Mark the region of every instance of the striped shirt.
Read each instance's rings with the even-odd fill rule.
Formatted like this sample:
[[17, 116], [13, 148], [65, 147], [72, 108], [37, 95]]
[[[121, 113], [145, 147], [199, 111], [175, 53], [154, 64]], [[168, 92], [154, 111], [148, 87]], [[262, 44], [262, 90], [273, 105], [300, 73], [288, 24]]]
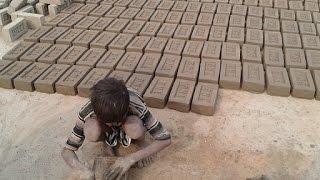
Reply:
[[[128, 116], [133, 115], [138, 116], [143, 123], [143, 124], [153, 138], [157, 140], [162, 140], [169, 139], [170, 135], [169, 133], [156, 118], [152, 118], [152, 114], [151, 114], [143, 100], [138, 93], [133, 90], [129, 89], [128, 88], [130, 101], [129, 106], [129, 111]], [[73, 130], [66, 143], [67, 148], [72, 150], [76, 150], [82, 145], [85, 138], [84, 131], [84, 124], [88, 118], [95, 118], [95, 114], [92, 106], [90, 100], [82, 107], [78, 115], [78, 119], [75, 126], [74, 126]]]

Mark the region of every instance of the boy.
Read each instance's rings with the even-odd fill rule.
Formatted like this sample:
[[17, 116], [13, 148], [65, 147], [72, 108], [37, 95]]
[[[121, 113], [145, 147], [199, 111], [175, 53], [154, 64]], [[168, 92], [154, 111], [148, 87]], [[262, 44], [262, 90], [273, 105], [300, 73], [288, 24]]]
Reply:
[[[140, 150], [136, 152], [120, 158], [116, 161], [109, 171], [105, 173], [107, 179], [115, 179], [119, 178], [133, 165], [138, 162], [144, 165], [150, 163], [149, 157], [154, 154], [169, 146], [171, 142], [171, 138], [170, 134], [162, 125], [150, 112], [146, 106], [142, 98], [135, 92], [126, 88], [123, 82], [113, 78], [105, 78], [92, 87], [90, 101], [79, 111], [79, 120], [77, 121], [72, 133], [68, 139], [64, 148], [61, 154], [66, 163], [75, 171], [81, 172], [82, 175], [86, 174], [90, 178], [94, 177], [92, 170], [88, 168], [80, 162], [75, 152], [82, 144], [85, 138], [92, 142], [104, 141], [108, 146], [108, 150], [113, 155], [113, 147], [120, 143], [125, 147], [129, 147], [131, 140], [135, 140], [140, 148]], [[144, 137], [147, 130], [155, 141], [150, 145], [145, 142]]]

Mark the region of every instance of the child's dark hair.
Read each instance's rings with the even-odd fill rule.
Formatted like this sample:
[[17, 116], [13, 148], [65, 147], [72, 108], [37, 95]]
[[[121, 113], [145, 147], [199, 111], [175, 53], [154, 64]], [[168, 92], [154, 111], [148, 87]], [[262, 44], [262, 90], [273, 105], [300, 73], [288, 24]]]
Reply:
[[112, 78], [105, 78], [101, 80], [91, 88], [91, 103], [94, 111], [98, 119], [99, 119], [106, 123], [115, 122], [121, 122], [128, 111], [129, 107], [129, 93], [123, 81]]

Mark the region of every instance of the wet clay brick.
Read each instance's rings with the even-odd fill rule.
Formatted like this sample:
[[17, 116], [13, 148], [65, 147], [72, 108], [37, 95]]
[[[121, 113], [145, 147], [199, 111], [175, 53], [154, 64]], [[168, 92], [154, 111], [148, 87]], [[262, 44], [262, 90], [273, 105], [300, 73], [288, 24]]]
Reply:
[[258, 6], [258, 0], [244, 0], [244, 5], [251, 6]]
[[143, 6], [146, 2], [146, 0], [134, 0], [130, 3], [129, 7], [140, 8], [144, 7]]
[[280, 12], [280, 19], [287, 20], [293, 20], [294, 22], [295, 18], [295, 11], [291, 10], [281, 9]]
[[109, 49], [121, 49], [125, 50], [128, 45], [132, 40], [134, 37], [134, 35], [132, 34], [120, 34], [108, 45]]
[[170, 23], [179, 24], [181, 20], [183, 13], [181, 12], [172, 11], [170, 12], [169, 12], [167, 17], [166, 18], [165, 22], [168, 23]]
[[274, 3], [274, 8], [284, 9], [288, 9], [288, 1], [286, 0], [275, 0]]
[[83, 19], [85, 17], [82, 15], [77, 14], [73, 14], [69, 16], [59, 23], [58, 26], [63, 27], [72, 27]]
[[113, 18], [111, 18], [103, 17], [99, 19], [93, 24], [88, 28], [91, 30], [99, 30], [101, 31], [106, 29], [113, 20]]
[[229, 26], [238, 27], [245, 27], [245, 16], [233, 15], [230, 16]]
[[263, 32], [262, 30], [254, 29], [247, 29], [246, 36], [246, 38], [245, 43], [250, 44], [259, 45], [261, 49], [263, 46]]
[[292, 87], [292, 91], [291, 95], [294, 97], [309, 99], [313, 99], [315, 95], [315, 87], [314, 83], [310, 70], [306, 69], [289, 68], [289, 75], [291, 82]]
[[108, 46], [117, 35], [117, 33], [107, 32], [102, 32], [101, 34], [90, 43], [90, 47], [93, 48], [107, 48]]
[[222, 88], [231, 89], [240, 89], [240, 88], [241, 82], [240, 84], [241, 76], [241, 71], [242, 67], [241, 66], [241, 62], [233, 61], [222, 61], [221, 66], [220, 79], [219, 83]]
[[184, 12], [184, 13], [181, 20], [181, 24], [191, 25], [195, 25], [197, 21], [198, 15], [198, 13], [194, 12]]
[[129, 52], [134, 52], [132, 51], [140, 52], [142, 53], [147, 45], [151, 38], [146, 36], [136, 36], [127, 47], [126, 50]]
[[316, 35], [317, 31], [316, 33], [316, 29], [315, 24], [306, 22], [299, 22], [299, 29], [301, 34], [312, 35]]
[[299, 68], [306, 69], [306, 61], [305, 54], [303, 49], [287, 48], [285, 48], [285, 64], [286, 68]]
[[197, 84], [193, 97], [191, 108], [191, 111], [200, 114], [210, 116], [214, 114], [215, 108], [216, 103], [218, 94], [219, 86], [220, 85], [215, 84], [203, 83], [201, 82]]
[[246, 26], [247, 28], [256, 29], [262, 29], [263, 22], [262, 19], [263, 18], [257, 17], [248, 16], [246, 22]]
[[220, 67], [221, 61], [219, 60], [214, 59], [210, 59], [202, 58], [201, 61], [199, 75], [199, 79], [198, 77], [199, 82], [203, 82], [212, 83], [218, 84], [219, 82]]
[[282, 48], [266, 47], [264, 49], [264, 65], [267, 66], [273, 66], [284, 67], [284, 57]]
[[145, 23], [144, 21], [140, 21], [134, 20], [135, 21], [131, 21], [126, 27], [123, 31], [123, 33], [133, 34], [135, 35], [139, 34], [139, 33], [143, 27]]
[[192, 57], [200, 57], [201, 51], [202, 53], [202, 48], [204, 43], [201, 41], [187, 41], [187, 42], [182, 54], [183, 56]]
[[287, 97], [291, 95], [290, 94], [291, 87], [287, 71], [284, 67], [266, 67], [266, 74], [267, 92], [268, 94], [278, 96], [283, 96]]
[[316, 100], [320, 100], [320, 70], [314, 70], [313, 72], [313, 76], [316, 88]]
[[157, 8], [157, 9], [166, 10], [170, 10], [173, 6], [175, 2], [173, 1], [161, 1]]
[[71, 65], [58, 64], [54, 64], [48, 68], [34, 83], [35, 90], [39, 92], [48, 93], [54, 93], [55, 91], [55, 84], [62, 75], [63, 74], [65, 73], [70, 66]]
[[76, 3], [72, 3], [71, 5], [67, 7], [63, 10], [62, 9], [61, 13], [73, 14], [74, 13], [82, 7], [84, 6], [84, 4]]
[[108, 50], [106, 53], [99, 61], [96, 65], [97, 68], [102, 68], [115, 69], [115, 67], [118, 63], [124, 54], [126, 52], [123, 50]]
[[27, 68], [13, 80], [15, 88], [15, 89], [27, 91], [34, 91], [34, 82], [45, 70], [49, 68], [50, 64], [40, 63], [34, 63]]
[[86, 0], [86, 4], [100, 4], [102, 0]]
[[242, 57], [242, 61], [245, 62], [258, 63], [262, 63], [262, 60], [261, 56], [260, 47], [258, 45], [244, 44], [242, 47], [242, 54], [241, 52]]
[[104, 54], [106, 50], [104, 49], [96, 48], [92, 48], [90, 49], [83, 55], [82, 55], [81, 59], [79, 59], [76, 63], [76, 65], [81, 65], [86, 66], [95, 67], [96, 64]]
[[57, 44], [62, 44], [71, 45], [74, 39], [78, 37], [81, 33], [83, 33], [84, 30], [78, 29], [71, 29], [69, 30], [59, 37], [56, 41]]
[[60, 58], [61, 59], [58, 59], [57, 63], [66, 64], [72, 65], [76, 63], [75, 62], [79, 60], [83, 54], [87, 51], [87, 48], [78, 46], [73, 46], [69, 48]]
[[177, 24], [164, 23], [157, 34], [157, 37], [170, 38], [172, 37], [174, 33], [176, 28], [177, 28]]
[[256, 92], [260, 93], [264, 92], [265, 88], [265, 76], [264, 69], [262, 64], [254, 63], [250, 63], [244, 62], [246, 63], [243, 63], [242, 82], [242, 89], [251, 92]]
[[299, 34], [289, 33], [284, 33], [282, 34], [283, 38], [283, 43], [285, 48], [291, 48], [289, 47], [296, 48], [302, 48], [302, 44], [301, 41], [300, 36]]
[[196, 81], [196, 80], [198, 76], [200, 62], [200, 58], [188, 57], [182, 57], [182, 59], [178, 70], [177, 77], [178, 78], [183, 79]]
[[221, 59], [225, 60], [229, 60], [240, 61], [240, 48], [239, 44], [235, 43], [225, 42], [223, 43], [222, 44]]
[[304, 49], [309, 49], [320, 50], [320, 41], [319, 36], [307, 35], [302, 35], [302, 41]]
[[76, 88], [77, 86], [87, 73], [89, 72], [90, 68], [91, 67], [84, 66], [80, 66], [74, 65], [55, 83], [56, 91], [58, 93], [68, 95], [75, 95], [77, 94], [77, 90]]
[[39, 56], [38, 62], [48, 63], [51, 64], [55, 64], [56, 62], [60, 57], [69, 47], [69, 45], [65, 45], [58, 44], [54, 45], [49, 49], [40, 57]]
[[191, 36], [191, 40], [205, 41], [209, 39], [208, 38], [210, 30], [210, 26], [208, 26], [196, 25], [194, 28], [193, 32]]
[[132, 72], [120, 71], [114, 71], [107, 77], [112, 78], [113, 78], [124, 81], [126, 83], [132, 74]]
[[111, 5], [101, 5], [97, 6], [94, 10], [89, 13], [89, 15], [94, 16], [101, 17], [105, 15], [112, 7]]
[[108, 11], [105, 15], [105, 17], [114, 18], [116, 18], [120, 16], [122, 12], [127, 8], [124, 7], [114, 6], [113, 8]]
[[165, 38], [156, 37], [152, 37], [145, 49], [145, 52], [154, 53], [162, 53], [166, 45], [167, 41], [167, 39]]
[[165, 20], [169, 12], [170, 11], [164, 10], [156, 10], [152, 16], [151, 15], [150, 21], [163, 23]]
[[141, 20], [148, 21], [150, 19], [153, 14], [155, 10], [151, 9], [141, 9], [137, 15], [136, 15], [134, 19], [137, 20]]
[[139, 34], [145, 36], [155, 36], [161, 26], [161, 23], [157, 22], [147, 22]]
[[132, 1], [124, 0], [118, 0], [117, 3], [116, 1], [114, 5], [116, 6], [120, 6], [127, 7], [131, 2]]
[[215, 14], [213, 21], [213, 25], [216, 26], [222, 26], [227, 27], [229, 22], [229, 15], [227, 14]]
[[164, 50], [164, 53], [168, 54], [177, 55], [181, 55], [184, 48], [186, 40], [185, 42], [185, 40], [177, 39], [172, 39], [170, 38]]
[[0, 72], [7, 67], [12, 63], [13, 63], [13, 61], [5, 60], [0, 60]]
[[318, 50], [306, 50], [306, 55], [308, 67], [310, 70], [314, 70], [316, 69], [320, 70], [320, 51]]
[[35, 42], [39, 42], [41, 37], [45, 35], [47, 33], [53, 28], [48, 26], [44, 26], [42, 27], [41, 27], [35, 30], [28, 36], [24, 38], [24, 41]]
[[137, 66], [139, 62], [141, 57], [142, 57], [142, 53], [134, 52], [127, 52], [122, 58], [119, 62], [116, 68], [116, 70], [126, 71], [131, 72], [133, 72]]
[[86, 17], [81, 20], [81, 21], [74, 25], [74, 28], [81, 29], [89, 29], [89, 28], [92, 24], [98, 20], [98, 17], [90, 16], [86, 16]]
[[188, 40], [190, 38], [193, 28], [193, 26], [191, 25], [178, 25], [178, 26], [173, 37], [179, 39], [183, 39]]
[[183, 112], [188, 112], [190, 109], [191, 99], [194, 91], [195, 83], [194, 81], [184, 80], [180, 79], [176, 79], [174, 83], [169, 97], [168, 104], [168, 108]]
[[229, 27], [227, 36], [227, 40], [228, 42], [232, 42], [236, 43], [243, 44], [245, 39], [244, 34], [244, 28], [236, 27]]
[[264, 31], [264, 45], [266, 46], [281, 47], [283, 46], [282, 41], [282, 37], [280, 32], [266, 31]]
[[248, 9], [248, 16], [258, 17], [262, 17], [263, 15], [263, 11], [262, 7], [249, 6]]
[[217, 3], [203, 3], [201, 8], [201, 12], [214, 13], [215, 13], [217, 7]]
[[230, 4], [222, 3], [218, 3], [218, 4], [217, 8], [216, 13], [226, 14], [230, 14], [231, 13], [232, 5]]
[[152, 79], [152, 75], [143, 74], [135, 73], [130, 77], [130, 78], [126, 84], [127, 87], [132, 89], [136, 91], [141, 97], [144, 94]]
[[140, 10], [141, 9], [135, 8], [129, 8], [125, 10], [119, 17], [125, 19], [133, 19], [135, 16]]
[[188, 5], [188, 2], [186, 1], [176, 1], [171, 10], [172, 11], [177, 11], [184, 12], [186, 9]]
[[284, 33], [299, 33], [298, 23], [295, 21], [282, 20], [281, 23], [281, 31]]
[[312, 16], [310, 11], [296, 11], [296, 20], [299, 22], [312, 22]]
[[246, 16], [247, 14], [247, 9], [248, 7], [244, 5], [234, 5], [232, 9], [232, 13], [233, 15], [237, 15]]
[[143, 98], [148, 106], [156, 108], [164, 108], [167, 102], [168, 98], [171, 88], [174, 79], [172, 78], [164, 77], [160, 77], [156, 76], [152, 81], [149, 86], [145, 93]]
[[176, 74], [180, 63], [181, 57], [181, 56], [166, 54], [164, 54], [161, 59], [159, 65], [158, 65], [155, 73], [157, 76], [170, 77], [174, 78]]
[[56, 26], [65, 19], [69, 16], [71, 15], [69, 14], [61, 13], [59, 14], [54, 17], [49, 21], [44, 23], [46, 24], [44, 25], [52, 26]]
[[21, 56], [20, 59], [22, 61], [30, 61], [32, 62], [37, 61], [38, 58], [48, 50], [51, 46], [51, 44], [45, 43], [37, 43]]
[[213, 21], [213, 14], [211, 13], [200, 13], [198, 18], [197, 23], [199, 25], [206, 25], [211, 26]]
[[214, 58], [218, 59], [220, 58], [221, 44], [223, 43], [219, 42], [205, 41], [204, 44], [201, 55], [202, 58]]
[[189, 2], [187, 7], [186, 11], [193, 12], [200, 12], [200, 11], [202, 4], [203, 3], [197, 2]]
[[227, 27], [226, 29], [226, 27], [212, 26], [211, 31], [210, 29], [209, 40], [212, 41], [219, 41], [224, 42], [226, 38]]
[[104, 4], [111, 5], [115, 5], [113, 4], [119, 0], [104, 0], [99, 4], [104, 5]]
[[160, 60], [161, 56], [161, 54], [155, 53], [145, 53], [142, 57], [137, 67], [136, 68], [135, 72], [140, 73], [153, 75]]
[[81, 34], [73, 41], [73, 45], [87, 47], [89, 47], [89, 44], [98, 36], [100, 32], [95, 30], [86, 30]]
[[66, 27], [56, 27], [51, 30], [45, 35], [40, 38], [40, 42], [43, 43], [49, 43], [54, 44], [57, 39], [64, 33], [69, 29]]
[[129, 20], [125, 19], [115, 19], [106, 29], [106, 31], [119, 33], [122, 32], [129, 22]]
[[13, 83], [13, 79], [19, 75], [17, 74], [19, 74], [31, 64], [31, 62], [25, 62], [17, 61], [15, 62], [14, 62], [9, 66], [3, 70], [1, 71], [0, 76], [0, 87], [10, 89], [14, 88]]
[[77, 87], [78, 95], [82, 97], [89, 97], [91, 93], [90, 90], [90, 88], [94, 86], [98, 81], [103, 79], [109, 75], [111, 71], [106, 69], [103, 69], [95, 68], [91, 70], [81, 82]]
[[79, 10], [74, 13], [76, 14], [85, 15], [89, 15], [90, 12], [94, 10], [97, 6], [96, 4], [87, 4], [85, 5], [79, 9]]
[[15, 61], [19, 60], [19, 59], [25, 52], [31, 48], [34, 44], [33, 42], [21, 42], [15, 46], [4, 55], [2, 56], [2, 60], [8, 60]]

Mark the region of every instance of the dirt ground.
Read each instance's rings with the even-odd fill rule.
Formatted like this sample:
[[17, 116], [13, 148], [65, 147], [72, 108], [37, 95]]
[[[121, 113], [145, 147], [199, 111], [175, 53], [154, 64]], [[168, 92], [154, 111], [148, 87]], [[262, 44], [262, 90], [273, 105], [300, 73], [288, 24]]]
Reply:
[[[242, 179], [264, 175], [270, 179], [286, 179], [290, 180], [311, 179], [320, 179], [320, 101], [291, 98], [273, 97], [266, 94], [254, 94], [242, 91], [220, 90], [217, 106], [216, 113], [213, 117], [209, 117], [190, 113], [182, 113], [168, 109], [151, 109], [152, 113], [162, 121], [172, 134], [172, 146], [158, 154], [155, 162], [151, 166], [133, 172], [130, 179], [137, 180], [162, 179], [222, 179], [227, 180]], [[24, 92], [16, 90], [6, 90], [0, 88], [0, 179], [10, 180], [31, 179], [65, 179], [70, 170], [64, 163], [60, 156], [60, 152], [74, 125], [78, 110], [88, 99], [77, 97], [67, 96], [56, 94], [51, 95], [34, 92]], [[12, 44], [7, 45], [0, 41], [0, 58]], [[82, 150], [77, 153], [82, 157]]]

